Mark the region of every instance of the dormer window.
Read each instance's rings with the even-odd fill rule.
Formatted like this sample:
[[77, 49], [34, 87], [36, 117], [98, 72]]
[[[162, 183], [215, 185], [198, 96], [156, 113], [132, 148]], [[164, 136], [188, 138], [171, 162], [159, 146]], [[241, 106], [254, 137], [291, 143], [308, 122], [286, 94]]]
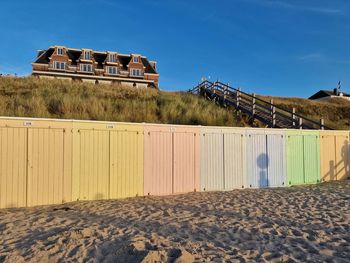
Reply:
[[63, 48], [57, 48], [57, 55], [63, 55]]
[[83, 59], [86, 60], [91, 60], [91, 51], [85, 51], [87, 50], [83, 51]]
[[134, 64], [135, 63], [139, 63], [139, 57], [134, 56], [133, 59]]
[[108, 61], [114, 63], [118, 62], [117, 61], [117, 54], [113, 53], [109, 53], [111, 54], [108, 54]]

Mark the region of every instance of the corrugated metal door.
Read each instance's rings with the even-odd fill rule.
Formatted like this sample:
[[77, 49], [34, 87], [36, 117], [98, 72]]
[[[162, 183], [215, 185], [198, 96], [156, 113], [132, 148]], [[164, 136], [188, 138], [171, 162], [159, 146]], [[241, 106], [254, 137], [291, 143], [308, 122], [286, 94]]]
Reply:
[[244, 134], [234, 133], [224, 133], [224, 157], [225, 161], [224, 170], [225, 175], [224, 179], [225, 185], [225, 190], [231, 190], [237, 188], [243, 188], [245, 183], [245, 149]]
[[320, 140], [321, 158], [321, 180], [324, 181], [331, 181], [336, 180], [336, 168], [337, 164], [336, 159], [336, 147], [335, 142], [336, 140], [334, 135], [332, 134], [326, 134], [322, 133], [321, 136]]
[[122, 198], [143, 195], [143, 136], [142, 132], [136, 131], [110, 131], [110, 198]]
[[28, 174], [27, 205], [29, 206], [55, 204], [63, 203], [64, 199], [63, 191], [64, 181], [63, 182], [64, 175], [64, 130], [62, 129], [28, 128]]
[[283, 134], [267, 134], [267, 148], [268, 170], [268, 186], [273, 187], [282, 187], [287, 185], [285, 157], [285, 139]]
[[172, 173], [173, 175], [172, 166], [173, 161], [172, 142], [172, 133], [170, 130], [164, 129], [160, 126], [158, 131], [156, 125], [151, 127], [145, 127], [145, 135], [144, 139], [145, 143], [144, 158], [145, 165], [144, 169], [144, 195], [167, 195], [172, 194], [173, 190]]
[[20, 128], [0, 127], [0, 208], [21, 207], [26, 207], [26, 181], [27, 159], [27, 128]]
[[173, 133], [174, 170], [173, 179], [173, 193], [181, 193], [190, 192], [198, 190], [198, 166], [197, 168], [198, 163], [197, 160], [199, 152], [197, 151], [198, 145], [197, 139], [198, 135], [194, 132], [177, 132], [177, 131]]
[[102, 130], [79, 130], [78, 133], [78, 162], [73, 165], [79, 165], [79, 184], [78, 182], [79, 190], [79, 200], [90, 200], [109, 199], [109, 132]]
[[294, 134], [290, 132], [287, 136], [287, 171], [288, 185], [299, 185], [304, 183], [304, 159], [303, 155], [304, 151], [303, 146], [303, 136], [297, 133]]
[[305, 183], [316, 183], [320, 182], [320, 161], [319, 140], [319, 135], [317, 134], [303, 134], [304, 138], [304, 173]]
[[248, 132], [247, 137], [247, 178], [246, 187], [258, 188], [259, 187], [267, 187], [268, 183], [268, 164], [269, 158], [267, 154], [266, 139], [266, 134], [252, 134]]
[[340, 134], [338, 134], [337, 133], [335, 142], [336, 146], [336, 164], [335, 162], [336, 170], [336, 177], [335, 175], [336, 180], [343, 180], [350, 179], [350, 152], [349, 135], [344, 133]]
[[206, 133], [204, 128], [201, 137], [201, 190], [206, 191], [216, 190], [217, 191], [224, 190], [224, 159], [223, 152], [224, 154], [223, 139], [223, 135], [221, 132], [217, 133]]

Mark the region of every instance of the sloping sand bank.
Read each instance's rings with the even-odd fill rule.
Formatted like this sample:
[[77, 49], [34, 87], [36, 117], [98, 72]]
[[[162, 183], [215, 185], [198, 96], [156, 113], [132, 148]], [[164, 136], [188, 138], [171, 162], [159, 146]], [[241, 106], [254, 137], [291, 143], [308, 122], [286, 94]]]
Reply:
[[238, 190], [228, 192], [195, 193], [177, 196], [137, 198], [122, 200], [79, 202], [56, 206], [0, 210], [0, 262], [65, 262], [69, 261], [80, 262], [152, 262], [233, 261], [284, 261], [315, 262], [326, 261], [349, 262], [350, 256], [350, 181], [280, 189]]

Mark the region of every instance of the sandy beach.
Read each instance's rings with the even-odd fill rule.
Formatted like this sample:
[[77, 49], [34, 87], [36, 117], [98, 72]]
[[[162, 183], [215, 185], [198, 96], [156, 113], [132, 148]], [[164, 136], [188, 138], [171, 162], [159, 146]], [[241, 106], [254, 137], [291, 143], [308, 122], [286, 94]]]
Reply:
[[323, 261], [342, 262], [349, 262], [350, 254], [350, 181], [318, 185], [273, 189], [239, 190], [223, 192], [194, 193], [176, 196], [136, 198], [102, 201], [78, 202], [55, 206], [0, 210], [0, 262], [189, 262], [242, 262], [246, 261], [275, 262], [285, 261], [290, 262], [319, 262]]

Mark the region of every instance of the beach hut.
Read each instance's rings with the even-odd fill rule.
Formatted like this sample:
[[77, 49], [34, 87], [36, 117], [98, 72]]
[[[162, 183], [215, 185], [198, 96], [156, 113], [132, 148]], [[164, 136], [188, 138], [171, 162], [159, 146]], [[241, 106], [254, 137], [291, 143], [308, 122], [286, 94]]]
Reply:
[[285, 187], [286, 179], [284, 131], [276, 129], [247, 129], [246, 135], [247, 143], [247, 174], [246, 187], [251, 188], [276, 187]]
[[71, 155], [72, 150], [71, 121], [44, 119], [22, 118], [0, 118], [0, 207], [17, 207], [56, 204], [72, 201], [71, 190], [71, 170], [72, 166]]
[[73, 184], [73, 191], [72, 189], [73, 200], [93, 200], [130, 197], [134, 196], [143, 195], [143, 125], [122, 123], [83, 121], [74, 121], [73, 126]]
[[316, 183], [320, 182], [320, 154], [319, 135], [319, 131], [291, 130], [286, 132], [287, 161], [287, 165], [288, 185], [295, 185]]
[[245, 182], [245, 169], [246, 167], [245, 163], [246, 159], [245, 154], [245, 129], [241, 128], [208, 127], [207, 127], [203, 127], [201, 130], [201, 191], [211, 191], [230, 190], [238, 188], [244, 188]]
[[323, 182], [327, 181], [331, 181], [348, 179], [350, 176], [350, 156], [349, 131], [320, 131], [320, 141], [321, 163], [321, 179]]
[[149, 124], [144, 126], [145, 137], [144, 142], [144, 158], [145, 162], [144, 171], [144, 195], [168, 195], [176, 193], [182, 193], [191, 192], [199, 190], [199, 162], [200, 146], [199, 137], [200, 129], [194, 126], [168, 125]]

